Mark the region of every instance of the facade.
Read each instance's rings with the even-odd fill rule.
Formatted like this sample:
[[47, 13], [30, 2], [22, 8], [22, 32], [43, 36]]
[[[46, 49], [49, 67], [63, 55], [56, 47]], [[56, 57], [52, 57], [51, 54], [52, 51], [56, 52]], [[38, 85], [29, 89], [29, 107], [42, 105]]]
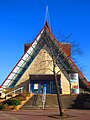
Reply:
[[61, 94], [68, 94], [75, 93], [79, 94], [81, 89], [86, 90], [87, 90], [90, 88], [90, 84], [83, 75], [82, 73], [75, 64], [70, 57], [71, 45], [66, 43], [62, 43], [58, 42], [52, 33], [49, 27], [48, 22], [47, 20], [43, 28], [33, 42], [34, 43], [25, 44], [24, 47], [24, 54], [13, 69], [4, 81], [1, 86], [3, 88], [11, 88], [15, 89], [23, 86], [25, 91], [32, 93], [39, 94], [56, 94], [55, 76], [56, 73], [58, 84], [58, 86]]

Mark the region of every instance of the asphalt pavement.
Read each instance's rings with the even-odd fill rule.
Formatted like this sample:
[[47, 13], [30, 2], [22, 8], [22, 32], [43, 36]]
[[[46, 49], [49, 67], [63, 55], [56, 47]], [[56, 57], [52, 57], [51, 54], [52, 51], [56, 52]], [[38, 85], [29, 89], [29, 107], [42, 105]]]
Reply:
[[59, 110], [57, 109], [51, 109], [47, 110], [25, 110], [11, 111], [0, 111], [0, 120], [59, 120], [57, 119], [66, 120], [90, 120], [90, 110], [84, 110], [70, 109], [65, 109], [64, 112], [66, 117], [62, 119], [62, 118], [59, 117]]

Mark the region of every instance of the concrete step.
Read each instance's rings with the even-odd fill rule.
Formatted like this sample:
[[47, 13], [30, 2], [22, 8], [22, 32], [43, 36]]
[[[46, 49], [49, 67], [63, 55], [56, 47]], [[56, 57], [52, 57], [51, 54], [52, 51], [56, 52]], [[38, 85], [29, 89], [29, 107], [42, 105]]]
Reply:
[[[84, 102], [88, 100], [89, 102], [90, 98], [90, 95], [61, 95], [61, 99], [63, 108], [76, 108], [80, 109], [78, 108], [83, 109], [85, 107], [84, 104]], [[42, 95], [34, 95], [31, 99], [30, 98], [24, 106], [23, 105], [21, 109], [41, 109], [42, 107]], [[55, 94], [51, 95], [46, 95], [45, 109], [46, 108], [54, 108], [58, 107], [57, 96], [58, 95]]]

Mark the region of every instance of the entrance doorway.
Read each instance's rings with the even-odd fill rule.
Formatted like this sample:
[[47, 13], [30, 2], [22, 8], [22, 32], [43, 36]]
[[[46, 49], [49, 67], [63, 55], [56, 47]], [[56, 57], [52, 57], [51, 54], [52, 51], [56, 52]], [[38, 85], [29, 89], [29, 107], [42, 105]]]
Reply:
[[[42, 93], [47, 94], [56, 94], [56, 89], [55, 82], [51, 80], [47, 81], [43, 80], [34, 80], [30, 82], [31, 86], [31, 90], [29, 90], [33, 93], [38, 94], [44, 94]], [[60, 89], [61, 88], [60, 85], [60, 81], [58, 81], [58, 85]]]
[[[34, 76], [30, 76], [30, 90], [32, 93], [39, 94], [44, 94], [42, 93], [47, 94], [56, 94], [57, 93], [56, 90], [55, 82], [54, 77], [53, 75], [32, 75]], [[61, 85], [60, 76], [56, 77], [58, 78], [58, 85], [61, 91]]]

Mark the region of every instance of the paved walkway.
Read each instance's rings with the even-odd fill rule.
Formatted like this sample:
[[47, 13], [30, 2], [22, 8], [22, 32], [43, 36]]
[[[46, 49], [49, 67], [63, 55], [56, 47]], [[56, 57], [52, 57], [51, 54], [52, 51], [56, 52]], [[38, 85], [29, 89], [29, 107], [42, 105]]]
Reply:
[[[12, 111], [0, 111], [0, 120], [57, 120], [59, 119], [55, 118], [55, 115], [58, 115], [59, 113], [58, 109], [55, 109], [51, 110], [26, 110]], [[65, 118], [62, 120], [90, 120], [90, 110], [78, 110], [70, 109], [66, 109], [65, 111], [65, 115], [66, 114], [73, 116], [69, 118]]]

